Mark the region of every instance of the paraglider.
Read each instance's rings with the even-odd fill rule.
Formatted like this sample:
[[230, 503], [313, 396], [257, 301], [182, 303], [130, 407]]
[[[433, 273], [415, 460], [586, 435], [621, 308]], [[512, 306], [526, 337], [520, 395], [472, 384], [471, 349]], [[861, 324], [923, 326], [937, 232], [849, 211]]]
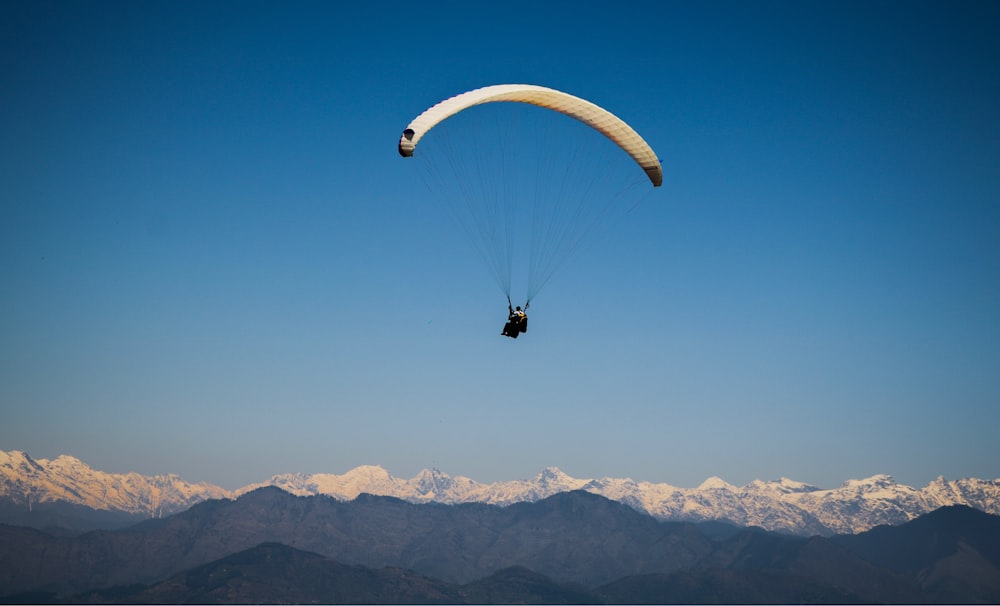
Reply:
[[507, 321], [501, 333], [502, 335], [516, 339], [521, 333], [527, 332], [528, 320], [526, 313], [526, 309], [524, 310], [519, 306], [512, 308], [510, 300], [508, 298], [508, 310], [509, 312]]
[[[626, 122], [590, 101], [548, 87], [520, 84], [502, 84], [475, 89], [443, 100], [421, 113], [405, 127], [397, 145], [401, 157], [427, 156], [422, 176], [430, 189], [446, 202], [507, 297], [509, 316], [502, 334], [514, 338], [527, 330], [526, 309], [555, 271], [578, 249], [580, 243], [635, 207], [634, 197], [661, 185], [664, 177], [659, 159], [647, 142]], [[520, 254], [518, 268], [527, 268], [527, 291], [523, 308], [510, 306], [514, 258]], [[511, 110], [482, 119], [491, 132], [476, 131], [473, 114], [485, 113], [485, 107], [528, 107], [526, 118], [537, 119], [540, 126], [521, 124], [522, 115]], [[548, 148], [542, 140], [550, 128], [576, 128], [571, 137], [558, 130]], [[421, 145], [430, 130], [439, 129]], [[635, 175], [646, 176], [639, 183]]]

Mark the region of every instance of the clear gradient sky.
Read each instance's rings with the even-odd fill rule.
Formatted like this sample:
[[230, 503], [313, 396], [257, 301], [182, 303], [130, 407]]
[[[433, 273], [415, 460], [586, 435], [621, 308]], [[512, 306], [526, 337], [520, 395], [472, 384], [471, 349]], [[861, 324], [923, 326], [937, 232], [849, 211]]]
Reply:
[[[403, 478], [429, 466], [484, 482], [531, 477], [548, 465], [580, 478], [609, 476], [693, 486], [712, 475], [736, 484], [787, 477], [825, 487], [882, 472], [919, 487], [937, 476], [1000, 478], [1000, 29], [1000, 4], [993, 2], [370, 2], [28, 2], [0, 3], [0, 448], [46, 459], [69, 453], [104, 471], [176, 474], [233, 488], [286, 472], [339, 472], [374, 463]], [[465, 241], [395, 149], [401, 129], [429, 104], [471, 88], [498, 83], [539, 83], [590, 99], [629, 121], [657, 151], [664, 164], [665, 185], [559, 273], [532, 306], [532, 331], [516, 342], [498, 335], [507, 304]], [[595, 310], [613, 317], [606, 328], [592, 328]]]

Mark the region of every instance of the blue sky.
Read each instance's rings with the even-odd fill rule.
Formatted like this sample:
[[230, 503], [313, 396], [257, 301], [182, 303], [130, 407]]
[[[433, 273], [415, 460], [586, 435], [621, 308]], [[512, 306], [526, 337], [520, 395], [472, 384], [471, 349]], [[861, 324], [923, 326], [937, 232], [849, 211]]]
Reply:
[[[0, 9], [0, 447], [45, 459], [69, 453], [104, 471], [177, 474], [233, 488], [283, 472], [338, 472], [375, 463], [404, 478], [428, 466], [483, 481], [524, 478], [554, 464], [575, 477], [615, 476], [693, 487], [711, 475], [738, 484], [784, 476], [826, 487], [880, 472], [920, 487], [937, 476], [1000, 478], [1000, 41], [1000, 9], [994, 3], [853, 2], [446, 3], [156, 3], [7, 2]], [[532, 332], [515, 341], [499, 336], [507, 305], [467, 242], [395, 149], [401, 128], [430, 104], [465, 90], [497, 83], [538, 83], [590, 99], [629, 121], [659, 153], [665, 184], [562, 269], [532, 306]]]

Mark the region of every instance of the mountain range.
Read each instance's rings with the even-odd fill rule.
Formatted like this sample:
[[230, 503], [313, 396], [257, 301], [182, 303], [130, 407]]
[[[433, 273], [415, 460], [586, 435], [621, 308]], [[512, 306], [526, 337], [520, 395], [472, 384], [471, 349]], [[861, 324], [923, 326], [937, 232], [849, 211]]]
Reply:
[[834, 489], [824, 489], [784, 478], [774, 481], [755, 481], [738, 488], [718, 478], [709, 478], [696, 488], [682, 488], [663, 483], [639, 482], [626, 478], [577, 479], [551, 466], [532, 479], [483, 483], [461, 476], [453, 477], [436, 469], [424, 470], [411, 479], [396, 478], [380, 466], [360, 466], [341, 475], [292, 473], [273, 476], [270, 480], [230, 491], [208, 483], [190, 483], [175, 475], [116, 474], [95, 470], [72, 456], [36, 460], [21, 451], [0, 452], [0, 522], [33, 527], [59, 527], [76, 531], [120, 527], [147, 518], [157, 518], [183, 511], [204, 500], [233, 499], [263, 487], [272, 486], [297, 496], [325, 495], [344, 502], [365, 494], [393, 497], [415, 504], [435, 503], [452, 505], [474, 503], [503, 506], [538, 501], [560, 493], [581, 490], [619, 502], [661, 521], [722, 521], [800, 536], [854, 534], [882, 525], [898, 525], [945, 506], [964, 505], [990, 514], [1000, 514], [1000, 480], [963, 479], [950, 481], [940, 477], [919, 490], [896, 482], [888, 474], [848, 481]]
[[559, 493], [541, 500], [510, 505], [411, 503], [395, 498], [363, 494], [348, 502], [325, 496], [296, 496], [275, 487], [262, 487], [232, 499], [207, 500], [175, 515], [144, 521], [124, 529], [59, 536], [35, 529], [0, 524], [0, 602], [133, 603], [890, 603], [997, 603], [1000, 599], [1000, 518], [963, 506], [944, 507], [899, 526], [885, 526], [854, 535], [800, 537], [715, 523], [662, 522], [630, 507], [583, 490]]

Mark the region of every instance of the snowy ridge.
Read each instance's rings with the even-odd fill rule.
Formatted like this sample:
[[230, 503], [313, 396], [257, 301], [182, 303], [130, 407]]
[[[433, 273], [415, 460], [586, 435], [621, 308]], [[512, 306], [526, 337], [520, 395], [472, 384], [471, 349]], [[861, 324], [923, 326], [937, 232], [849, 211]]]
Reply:
[[1000, 516], [1000, 480], [961, 479], [953, 482], [940, 477], [921, 489], [900, 485], [888, 474], [847, 481], [835, 489], [823, 489], [785, 478], [773, 481], [757, 480], [738, 488], [717, 477], [709, 478], [696, 488], [681, 488], [662, 483], [638, 482], [628, 478], [577, 479], [551, 466], [531, 479], [484, 484], [463, 476], [452, 477], [437, 469], [423, 470], [411, 479], [396, 478], [380, 466], [361, 466], [340, 475], [326, 473], [277, 475], [265, 482], [230, 491], [212, 485], [187, 483], [175, 475], [110, 474], [94, 470], [77, 459], [65, 455], [52, 460], [32, 460], [25, 452], [0, 452], [0, 498], [30, 508], [33, 504], [49, 501], [65, 501], [105, 510], [116, 510], [156, 517], [180, 511], [205, 499], [234, 498], [263, 486], [274, 486], [299, 496], [325, 495], [342, 500], [352, 500], [363, 493], [400, 498], [415, 503], [484, 503], [504, 506], [523, 501], [536, 501], [567, 490], [585, 490], [625, 504], [662, 520], [683, 521], [725, 520], [736, 524], [801, 535], [858, 533], [881, 524], [897, 525], [946, 505], [962, 504]]
[[227, 498], [229, 494], [225, 489], [208, 484], [191, 484], [172, 474], [151, 476], [144, 476], [136, 473], [112, 474], [94, 470], [80, 460], [64, 454], [53, 460], [33, 460], [27, 454], [17, 451], [8, 452], [0, 451], [0, 496], [30, 508], [39, 502], [62, 501], [86, 506], [98, 510], [114, 510], [156, 517], [182, 511], [194, 504], [207, 499]]

